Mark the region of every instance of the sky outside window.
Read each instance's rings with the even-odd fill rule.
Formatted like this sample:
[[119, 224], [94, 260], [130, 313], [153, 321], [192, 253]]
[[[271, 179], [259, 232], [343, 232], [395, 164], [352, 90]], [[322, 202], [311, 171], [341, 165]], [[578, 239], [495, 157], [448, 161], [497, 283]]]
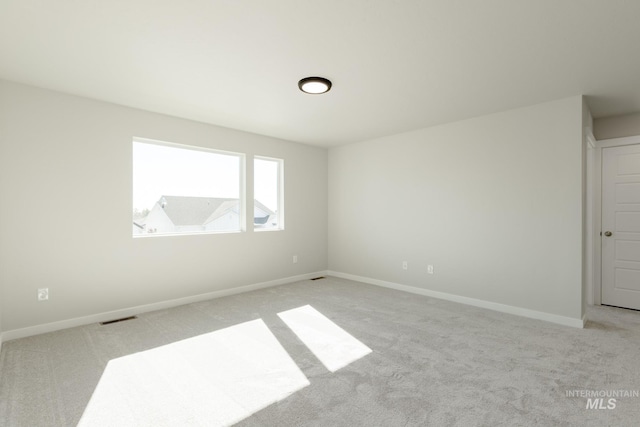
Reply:
[[134, 141], [133, 146], [133, 209], [141, 212], [146, 209], [151, 210], [156, 202], [164, 195], [197, 197], [240, 198], [240, 157], [235, 155], [229, 155], [213, 152]]
[[279, 173], [279, 161], [259, 158], [254, 159], [254, 197], [270, 209], [275, 212], [278, 210], [278, 203], [279, 181], [278, 177]]

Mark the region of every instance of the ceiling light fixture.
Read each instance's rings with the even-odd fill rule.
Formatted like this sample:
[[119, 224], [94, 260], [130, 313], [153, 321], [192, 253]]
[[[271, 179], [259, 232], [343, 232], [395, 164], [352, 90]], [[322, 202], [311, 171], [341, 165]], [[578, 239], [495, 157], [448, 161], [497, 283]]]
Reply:
[[320, 77], [309, 77], [301, 79], [298, 83], [298, 86], [300, 90], [306, 93], [311, 94], [320, 94], [328, 92], [332, 88], [332, 83], [328, 79]]

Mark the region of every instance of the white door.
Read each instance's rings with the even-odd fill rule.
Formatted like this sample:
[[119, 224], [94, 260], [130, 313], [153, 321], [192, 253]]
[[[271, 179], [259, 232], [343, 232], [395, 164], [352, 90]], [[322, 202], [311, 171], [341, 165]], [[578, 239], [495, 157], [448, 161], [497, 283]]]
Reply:
[[602, 304], [636, 309], [640, 310], [640, 144], [615, 147], [603, 148], [602, 155]]

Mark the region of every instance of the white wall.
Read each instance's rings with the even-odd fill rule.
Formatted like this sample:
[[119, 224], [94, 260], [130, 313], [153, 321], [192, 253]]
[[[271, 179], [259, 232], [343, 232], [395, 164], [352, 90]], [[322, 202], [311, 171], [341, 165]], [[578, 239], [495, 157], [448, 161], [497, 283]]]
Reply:
[[593, 124], [593, 132], [597, 140], [601, 140], [639, 135], [640, 135], [640, 113], [635, 113], [631, 114], [621, 115], [594, 119]]
[[[583, 315], [582, 294], [582, 184], [582, 97], [566, 99], [331, 149], [329, 153], [329, 269], [337, 272], [535, 311], [580, 321]], [[427, 275], [427, 264], [435, 265], [435, 274]], [[403, 260], [408, 261], [409, 269], [405, 271], [400, 267]]]
[[[212, 126], [7, 82], [0, 81], [0, 261], [2, 329], [8, 331], [142, 305], [325, 270], [327, 265], [327, 150]], [[141, 238], [133, 239], [131, 235], [132, 185], [132, 140], [134, 136], [284, 159], [286, 230], [271, 232]], [[50, 301], [40, 303], [35, 300], [38, 287], [50, 288]], [[247, 182], [252, 182], [252, 161], [247, 157]], [[249, 201], [253, 198], [251, 186], [247, 186]], [[293, 254], [298, 255], [298, 264], [291, 263]]]

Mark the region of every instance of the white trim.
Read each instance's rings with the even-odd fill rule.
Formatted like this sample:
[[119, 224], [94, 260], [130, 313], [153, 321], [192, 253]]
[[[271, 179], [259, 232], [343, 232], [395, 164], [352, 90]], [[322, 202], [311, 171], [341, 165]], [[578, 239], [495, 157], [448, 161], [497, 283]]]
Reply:
[[585, 131], [588, 145], [590, 146], [588, 147], [595, 148], [597, 143], [597, 142], [593, 134], [589, 128], [585, 128]]
[[[239, 196], [240, 216], [239, 214], [240, 231], [245, 232], [253, 230], [253, 206], [251, 215], [247, 215], [247, 154], [242, 153], [240, 157], [239, 174]], [[251, 218], [251, 227], [247, 226], [248, 217]]]
[[595, 154], [595, 162], [593, 188], [593, 238], [592, 240], [593, 246], [593, 305], [601, 305], [602, 301], [602, 265], [601, 238], [600, 234], [602, 225], [602, 149], [612, 147], [640, 144], [640, 135], [636, 136], [608, 139], [596, 141]]
[[76, 318], [70, 319], [18, 329], [6, 331], [2, 332], [2, 338], [7, 341], [50, 332], [106, 321], [179, 306], [247, 292], [309, 279], [319, 276], [325, 275], [325, 271], [320, 271], [248, 285], [229, 289], [225, 289], [197, 295], [165, 301], [122, 309]]
[[597, 141], [597, 146], [600, 148], [614, 147], [619, 146], [640, 144], [640, 135], [635, 136], [625, 137], [601, 140]]
[[546, 321], [566, 326], [580, 328], [584, 328], [586, 321], [585, 315], [579, 319], [513, 306], [482, 300], [441, 292], [410, 286], [344, 273], [333, 271], [327, 271], [327, 275], [397, 290], [425, 296], [459, 303], [523, 317]]
[[0, 353], [2, 349], [3, 338], [3, 334], [4, 333], [0, 332]]
[[254, 231], [258, 232], [277, 231], [283, 231], [284, 229], [285, 208], [284, 201], [284, 159], [280, 158], [258, 155], [253, 155], [253, 175], [252, 179], [254, 192], [253, 197], [252, 208], [255, 209], [255, 200], [257, 199], [255, 195], [255, 160], [271, 161], [277, 163], [278, 167], [277, 180], [278, 193], [277, 208], [276, 212], [278, 225], [277, 228], [269, 228], [263, 229], [254, 227]]
[[586, 303], [589, 305], [594, 305], [595, 283], [594, 279], [595, 275], [595, 263], [594, 240], [596, 235], [596, 225], [594, 213], [594, 208], [595, 204], [594, 199], [595, 175], [596, 163], [596, 141], [589, 128], [585, 128], [586, 140], [586, 186], [585, 190], [586, 194], [585, 207], [586, 212], [585, 219], [586, 234], [584, 243], [585, 247], [585, 261]]
[[601, 305], [601, 238], [600, 234], [601, 228], [601, 207], [602, 167], [602, 148], [598, 143], [595, 150], [593, 192], [593, 234], [592, 245], [594, 262], [593, 263], [593, 305]]

